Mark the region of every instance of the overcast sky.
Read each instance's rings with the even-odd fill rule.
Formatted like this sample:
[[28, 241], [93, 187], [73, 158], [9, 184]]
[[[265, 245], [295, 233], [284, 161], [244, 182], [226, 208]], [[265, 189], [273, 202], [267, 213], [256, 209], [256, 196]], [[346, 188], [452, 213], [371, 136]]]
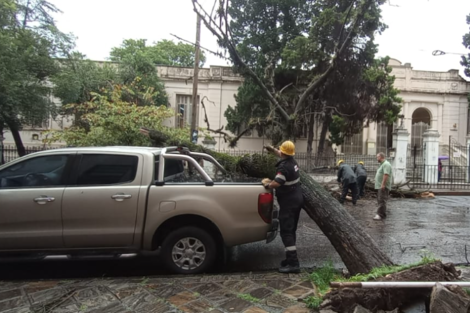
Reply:
[[[147, 39], [149, 43], [163, 39], [175, 39], [169, 34], [172, 33], [194, 42], [196, 17], [192, 9], [191, 0], [138, 0], [128, 1], [104, 0], [49, 0], [64, 12], [56, 16], [58, 27], [65, 32], [72, 32], [77, 38], [77, 49], [92, 60], [105, 60], [109, 55], [111, 48], [121, 45], [123, 39]], [[378, 39], [380, 56], [389, 56], [397, 59], [404, 63], [411, 63], [414, 69], [436, 71], [446, 71], [450, 69], [461, 69], [460, 56], [451, 54], [443, 56], [432, 56], [432, 51], [441, 50], [450, 53], [466, 53], [462, 43], [462, 35], [470, 30], [466, 22], [466, 15], [470, 14], [470, 0], [390, 0], [390, 4], [383, 5], [383, 20], [389, 27]], [[213, 50], [218, 50], [216, 39], [203, 27], [201, 45]], [[227, 65], [226, 61], [209, 54], [206, 65]], [[201, 0], [202, 3], [211, 4], [213, 0]]]

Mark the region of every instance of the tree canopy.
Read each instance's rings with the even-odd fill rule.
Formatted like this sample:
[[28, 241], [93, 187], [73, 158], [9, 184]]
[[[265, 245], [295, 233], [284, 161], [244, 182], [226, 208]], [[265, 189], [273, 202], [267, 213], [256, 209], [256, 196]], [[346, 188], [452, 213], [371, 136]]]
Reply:
[[[461, 65], [465, 67], [465, 75], [468, 77], [470, 77], [470, 51], [469, 51], [467, 55], [462, 57]], [[466, 21], [469, 26], [469, 32], [464, 35], [463, 38], [463, 44], [466, 49], [470, 50], [470, 18], [470, 14], [469, 14], [466, 19]]]
[[[51, 131], [48, 142], [63, 141], [72, 146], [108, 146], [113, 145], [136, 146], [150, 146], [150, 141], [139, 133], [141, 126], [170, 133], [174, 139], [183, 135], [187, 137], [188, 130], [170, 129], [162, 126], [162, 122], [166, 119], [174, 116], [174, 111], [163, 106], [159, 106], [154, 102], [158, 92], [154, 88], [143, 86], [141, 79], [137, 78], [129, 84], [122, 84], [110, 83], [98, 92], [90, 91], [91, 99], [81, 103], [70, 103], [64, 108], [80, 119], [74, 125], [61, 131]], [[131, 100], [135, 98], [144, 99], [148, 105], [142, 106]]]
[[51, 14], [60, 12], [54, 5], [45, 0], [0, 0], [0, 132], [7, 126], [13, 135], [19, 154], [24, 156], [25, 150], [19, 132], [24, 125], [41, 124], [50, 116], [56, 114], [56, 107], [52, 102], [50, 96], [50, 86], [47, 82], [47, 78], [57, 73], [59, 69], [53, 58], [63, 57], [67, 51], [73, 47], [73, 38], [59, 31], [56, 26]]
[[[126, 63], [133, 62], [128, 59], [130, 58], [134, 58], [134, 62], [140, 59], [149, 60], [153, 66], [160, 65], [178, 66], [187, 67], [193, 67], [195, 60], [195, 47], [189, 44], [185, 44], [181, 42], [176, 43], [170, 40], [162, 40], [148, 46], [145, 39], [125, 39], [120, 47], [113, 48], [110, 53], [110, 60], [117, 62], [122, 62]], [[204, 54], [202, 51], [200, 58], [200, 67], [204, 65], [206, 59]]]
[[[375, 36], [386, 29], [386, 25], [382, 22], [380, 6], [386, 1], [380, 0], [364, 0], [358, 1], [332, 0], [260, 0], [248, 1], [244, 0], [220, 1], [216, 19], [196, 0], [192, 0], [195, 8], [203, 19], [205, 24], [217, 38], [221, 46], [227, 50], [236, 70], [246, 77], [237, 97], [237, 107], [227, 109], [228, 129], [233, 132], [242, 131], [244, 126], [262, 128], [264, 120], [265, 132], [275, 138], [296, 138], [304, 131], [305, 125], [314, 123], [313, 114], [327, 128], [335, 115], [344, 120], [343, 127], [338, 128], [342, 137], [358, 132], [368, 121], [385, 121], [389, 123], [395, 121], [400, 110], [398, 92], [393, 87], [393, 78], [388, 67], [388, 58], [376, 59], [377, 46], [374, 42]], [[269, 128], [280, 131], [269, 134]], [[322, 130], [323, 141], [327, 132]]]

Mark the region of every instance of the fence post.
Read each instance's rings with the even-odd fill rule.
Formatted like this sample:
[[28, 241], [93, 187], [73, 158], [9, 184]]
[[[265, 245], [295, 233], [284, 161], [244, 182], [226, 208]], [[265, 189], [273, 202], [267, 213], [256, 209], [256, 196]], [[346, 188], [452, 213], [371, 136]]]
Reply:
[[402, 123], [399, 127], [395, 129], [392, 136], [393, 140], [392, 144], [393, 156], [392, 164], [393, 174], [393, 184], [400, 184], [406, 182], [407, 158], [408, 146], [408, 141], [409, 133]]
[[429, 183], [434, 183], [434, 184], [438, 182], [438, 165], [439, 143], [439, 139], [440, 135], [437, 130], [429, 129], [423, 133], [423, 144], [426, 148], [424, 151], [424, 182]]

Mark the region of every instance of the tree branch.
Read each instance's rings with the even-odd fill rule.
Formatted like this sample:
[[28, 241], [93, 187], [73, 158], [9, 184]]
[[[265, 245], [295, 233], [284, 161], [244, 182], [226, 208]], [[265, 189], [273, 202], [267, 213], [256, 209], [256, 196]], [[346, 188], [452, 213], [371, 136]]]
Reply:
[[[327, 70], [318, 77], [311, 82], [308, 87], [302, 95], [297, 103], [295, 110], [295, 115], [299, 114], [299, 113], [303, 108], [308, 96], [320, 86], [336, 68], [336, 62], [338, 58], [346, 49], [350, 43], [352, 39], [352, 35], [356, 28], [360, 20], [362, 20], [366, 12], [372, 4], [373, 0], [366, 0], [365, 4], [361, 6], [361, 8], [355, 19], [347, 36], [341, 46], [339, 50], [340, 41], [336, 43], [335, 52], [334, 56], [332, 57], [331, 62]], [[345, 19], [344, 23], [348, 22]]]
[[[235, 45], [230, 39], [227, 34], [224, 34], [224, 32], [220, 26], [218, 26], [214, 23], [215, 27], [212, 26], [212, 17], [209, 16], [209, 22], [207, 19], [208, 14], [204, 9], [199, 3], [198, 0], [191, 0], [193, 4], [193, 8], [196, 13], [201, 17], [201, 19], [212, 34], [218, 38], [220, 44], [229, 51], [232, 57], [232, 61], [247, 73], [256, 83], [262, 90], [268, 98], [269, 100], [276, 108], [278, 110], [285, 121], [290, 121], [290, 116], [282, 106], [277, 100], [260, 78], [242, 59], [237, 50]], [[228, 11], [223, 13], [227, 15]]]
[[211, 102], [215, 104], [215, 103], [211, 101], [206, 96], [204, 97], [203, 97], [201, 101], [201, 105], [204, 111], [204, 122], [205, 122], [207, 126], [207, 130], [211, 132], [223, 135], [224, 139], [225, 142], [229, 141], [230, 143], [232, 139], [232, 136], [229, 134], [223, 131], [224, 127], [223, 125], [220, 129], [215, 130], [211, 129], [210, 124], [208, 119], [206, 107], [204, 101], [206, 99]]

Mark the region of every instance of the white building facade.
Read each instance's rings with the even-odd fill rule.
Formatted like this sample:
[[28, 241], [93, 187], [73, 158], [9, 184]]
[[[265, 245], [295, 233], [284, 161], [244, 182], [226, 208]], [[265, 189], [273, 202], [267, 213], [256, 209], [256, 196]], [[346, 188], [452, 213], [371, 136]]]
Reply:
[[[447, 144], [451, 135], [453, 140], [465, 144], [469, 129], [469, 109], [468, 96], [470, 92], [470, 83], [460, 76], [457, 69], [446, 72], [415, 71], [409, 63], [403, 64], [399, 60], [391, 59], [390, 65], [396, 78], [395, 87], [399, 89], [403, 104], [402, 112], [406, 128], [410, 133], [410, 145], [422, 145], [422, 136], [425, 130], [430, 128], [439, 131], [441, 144]], [[235, 96], [244, 79], [233, 72], [230, 67], [211, 66], [199, 70], [198, 95], [199, 99], [198, 126], [205, 129], [204, 112], [199, 102], [204, 102], [211, 129], [218, 129], [227, 124], [224, 114], [227, 108], [236, 105]], [[169, 105], [175, 110], [175, 117], [166, 121], [166, 125], [172, 127], [182, 127], [190, 124], [192, 101], [192, 79], [194, 70], [190, 68], [159, 66], [158, 73], [165, 86], [169, 100]], [[380, 151], [387, 151], [391, 146], [391, 128], [381, 124], [370, 123], [361, 133], [346, 139], [344, 144], [336, 149], [341, 153], [364, 155], [373, 155]], [[45, 136], [44, 131], [50, 129], [59, 130], [71, 125], [72, 120], [64, 115], [49, 119], [44, 125], [25, 126], [20, 134], [26, 147], [40, 147]], [[254, 151], [261, 150], [264, 144], [269, 143], [269, 139], [259, 136], [256, 130], [250, 134], [241, 138], [235, 150]], [[221, 135], [213, 134], [216, 150], [226, 150], [230, 149]], [[298, 152], [306, 152], [307, 147], [306, 138], [299, 138], [296, 143]], [[316, 123], [315, 127], [314, 150], [318, 145], [321, 123]], [[8, 129], [4, 134], [6, 146], [15, 144]], [[59, 99], [52, 99], [59, 105]], [[65, 145], [57, 142], [56, 146]], [[200, 143], [204, 139], [201, 134]]]

